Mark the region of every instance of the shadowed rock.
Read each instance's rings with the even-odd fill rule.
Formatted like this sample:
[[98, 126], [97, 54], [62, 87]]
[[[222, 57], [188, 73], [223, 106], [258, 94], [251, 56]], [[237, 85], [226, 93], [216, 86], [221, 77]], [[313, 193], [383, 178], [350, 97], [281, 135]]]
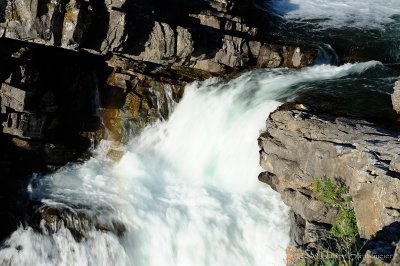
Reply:
[[99, 1], [65, 0], [39, 1], [19, 0], [15, 1], [7, 1], [5, 16], [6, 21], [2, 26], [5, 33], [5, 37], [75, 50], [86, 49], [94, 53], [121, 53], [137, 60], [142, 60], [159, 64], [172, 64], [188, 66], [212, 72], [219, 73], [232, 69], [240, 69], [250, 67], [302, 67], [313, 63], [317, 54], [314, 49], [269, 43], [265, 41], [266, 14], [255, 8], [251, 1], [235, 0], [218, 1], [210, 0], [203, 0], [190, 3], [180, 0], [156, 1], [142, 1], [107, 0]]
[[53, 234], [62, 228], [67, 228], [78, 242], [91, 230], [96, 230], [106, 232], [111, 232], [118, 236], [122, 236], [126, 229], [125, 225], [119, 221], [111, 218], [102, 218], [100, 214], [97, 214], [89, 208], [75, 206], [72, 208], [58, 203], [57, 206], [44, 205], [40, 206], [34, 204], [31, 208], [29, 220], [31, 226], [39, 231], [43, 230], [43, 226]]

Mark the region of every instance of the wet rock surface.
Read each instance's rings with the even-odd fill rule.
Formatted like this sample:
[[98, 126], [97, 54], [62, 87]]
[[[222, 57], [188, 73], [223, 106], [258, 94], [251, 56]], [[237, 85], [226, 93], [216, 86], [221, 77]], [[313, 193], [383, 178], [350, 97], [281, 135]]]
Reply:
[[[90, 210], [89, 206], [75, 206], [71, 207], [66, 205], [60, 204], [53, 206], [40, 203], [32, 203], [28, 212], [28, 217], [27, 219], [31, 227], [40, 232], [44, 230], [51, 234], [56, 232], [63, 228], [69, 229], [76, 241], [81, 241], [89, 231], [94, 230], [105, 232], [111, 232], [118, 236], [122, 236], [126, 229], [124, 224], [117, 220], [110, 218], [100, 220], [98, 213]], [[107, 210], [103, 210], [103, 212], [107, 212]]]

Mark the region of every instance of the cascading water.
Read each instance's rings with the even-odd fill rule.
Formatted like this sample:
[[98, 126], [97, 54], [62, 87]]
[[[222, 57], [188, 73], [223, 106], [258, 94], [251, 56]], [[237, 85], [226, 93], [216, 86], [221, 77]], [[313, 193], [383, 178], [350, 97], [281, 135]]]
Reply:
[[368, 28], [383, 28], [385, 25], [394, 21], [394, 16], [400, 14], [400, 8], [397, 0], [370, 0], [362, 1], [340, 0], [331, 1], [321, 0], [270, 0], [265, 2], [266, 6], [270, 7], [275, 14], [284, 17], [289, 20], [294, 19], [305, 22], [314, 20], [311, 26], [318, 28], [341, 28], [346, 27], [359, 28], [363, 29]]
[[329, 43], [342, 57], [344, 61], [379, 60], [388, 63], [398, 62], [400, 58], [399, 48], [400, 44], [400, 8], [398, 0], [367, 0], [363, 1], [343, 0], [328, 1], [324, 0], [271, 0], [262, 2], [259, 7], [268, 11], [271, 16], [270, 32], [274, 40], [288, 41], [303, 44], [311, 44], [323, 47]]
[[[344, 94], [357, 99], [373, 90], [386, 97], [398, 73], [375, 61], [337, 66], [321, 65], [299, 70], [280, 69], [252, 71], [228, 82], [215, 79], [189, 85], [180, 104], [174, 104], [170, 87], [164, 87], [168, 111], [175, 109], [169, 119], [146, 129], [125, 148], [125, 154], [119, 162], [114, 162], [102, 153], [102, 149], [107, 150], [106, 142], [99, 146], [96, 156], [85, 163], [66, 166], [54, 174], [33, 177], [27, 190], [32, 201], [42, 203], [43, 207], [69, 212], [68, 225], [61, 221], [51, 227], [42, 220], [39, 229], [21, 225], [4, 244], [0, 252], [0, 265], [103, 265], [174, 266], [221, 265], [246, 266], [283, 265], [285, 261], [285, 249], [289, 240], [288, 210], [275, 192], [257, 182], [257, 175], [262, 171], [258, 165], [258, 148], [256, 140], [268, 114], [284, 101], [304, 91], [324, 92], [330, 95]], [[314, 42], [321, 47], [319, 64], [339, 61], [334, 51], [342, 42], [353, 47], [367, 39], [393, 62], [397, 60], [395, 51], [399, 34], [395, 28], [400, 12], [396, 0], [365, 1], [287, 0], [269, 0], [266, 5], [279, 19], [271, 33], [277, 38], [291, 36], [299, 42]], [[70, 228], [71, 224], [80, 230], [79, 234]], [[377, 43], [385, 43], [383, 50]]]
[[49, 228], [42, 221], [40, 233], [29, 227], [20, 227], [6, 242], [4, 248], [0, 250], [0, 265], [60, 265], [195, 265], [260, 265], [283, 265], [285, 260], [285, 249], [288, 243], [287, 207], [283, 205], [277, 193], [257, 182], [257, 176], [261, 170], [258, 164], [257, 137], [268, 114], [279, 105], [278, 99], [290, 97], [298, 85], [358, 77], [369, 70], [382, 66], [377, 61], [352, 65], [348, 64], [339, 67], [324, 65], [307, 68], [299, 71], [285, 69], [252, 71], [228, 82], [212, 79], [205, 82], [192, 84], [186, 88], [184, 97], [176, 107], [169, 120], [157, 124], [147, 129], [127, 146], [123, 157], [117, 164], [101, 154], [83, 164], [68, 166], [51, 175], [33, 178], [28, 188], [31, 200], [40, 201], [51, 208], [66, 209], [73, 213], [83, 212], [108, 228], [114, 228], [119, 224], [123, 232], [119, 235], [110, 230], [100, 230], [93, 225], [83, 229], [83, 237], [77, 241], [73, 233], [60, 223], [57, 228]]

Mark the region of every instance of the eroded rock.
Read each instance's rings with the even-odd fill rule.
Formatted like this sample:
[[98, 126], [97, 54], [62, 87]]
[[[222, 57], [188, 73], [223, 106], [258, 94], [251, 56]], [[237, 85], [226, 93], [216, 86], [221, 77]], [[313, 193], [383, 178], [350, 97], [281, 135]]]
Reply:
[[391, 165], [400, 151], [400, 143], [398, 139], [398, 133], [380, 128], [366, 121], [321, 115], [317, 115], [302, 111], [292, 110], [279, 110], [271, 114], [267, 122], [267, 131], [260, 136], [261, 158], [261, 165], [269, 172], [274, 174], [271, 178], [285, 189], [292, 189], [296, 191], [303, 189], [309, 189], [315, 179], [340, 177], [344, 179], [349, 188], [354, 201], [354, 205], [360, 231], [366, 236], [372, 235], [383, 227], [395, 221], [397, 216], [386, 209], [399, 209], [398, 194], [400, 190], [400, 176]]
[[87, 208], [77, 208], [76, 205], [74, 209], [62, 204], [58, 204], [55, 206], [45, 205], [39, 206], [33, 204], [29, 219], [32, 227], [40, 231], [45, 228], [52, 233], [56, 232], [62, 228], [65, 228], [69, 230], [77, 241], [80, 241], [86, 234], [92, 230], [96, 230], [106, 232], [111, 232], [118, 236], [122, 236], [126, 229], [125, 225], [119, 221], [106, 216], [102, 216]]
[[[358, 228], [361, 236], [368, 239], [374, 236], [385, 227], [400, 221], [399, 208], [400, 177], [397, 160], [400, 149], [399, 133], [385, 129], [367, 121], [312, 113], [306, 109], [296, 110], [294, 105], [288, 105], [281, 108], [271, 114], [267, 121], [267, 129], [259, 138], [261, 166], [268, 172], [261, 175], [260, 179], [282, 194], [283, 201], [290, 206], [296, 214], [306, 221], [306, 224], [321, 223], [332, 226], [337, 215], [338, 211], [312, 196], [312, 185], [315, 180], [334, 179], [342, 179], [349, 188], [349, 192], [352, 197]], [[310, 231], [306, 227], [305, 236]]]

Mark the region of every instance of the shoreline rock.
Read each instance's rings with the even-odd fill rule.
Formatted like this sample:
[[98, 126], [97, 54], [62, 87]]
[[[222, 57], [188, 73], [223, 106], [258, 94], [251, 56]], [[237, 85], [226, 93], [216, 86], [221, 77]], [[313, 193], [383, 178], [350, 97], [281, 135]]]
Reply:
[[[293, 247], [289, 248], [292, 252], [310, 245], [318, 239], [307, 237], [314, 230], [312, 225], [318, 224], [321, 230], [330, 230], [338, 216], [338, 209], [330, 207], [326, 203], [315, 197], [313, 190], [313, 183], [317, 180], [323, 181], [329, 179], [344, 182], [349, 189], [349, 194], [352, 198], [352, 205], [356, 216], [358, 229], [361, 237], [369, 240], [366, 248], [369, 253], [377, 257], [384, 254], [384, 250], [391, 250], [390, 258], [393, 258], [396, 246], [400, 239], [392, 240], [383, 238], [377, 239], [380, 233], [386, 228], [390, 227], [399, 233], [400, 209], [399, 193], [400, 189], [400, 171], [398, 160], [400, 149], [400, 133], [386, 129], [361, 119], [341, 117], [311, 112], [307, 106], [289, 103], [284, 105], [270, 115], [267, 121], [267, 130], [259, 136], [260, 156], [260, 164], [266, 172], [260, 174], [259, 180], [266, 183], [282, 195], [282, 199], [293, 210], [291, 232], [298, 232], [291, 235]], [[400, 250], [400, 243], [396, 249]]]

